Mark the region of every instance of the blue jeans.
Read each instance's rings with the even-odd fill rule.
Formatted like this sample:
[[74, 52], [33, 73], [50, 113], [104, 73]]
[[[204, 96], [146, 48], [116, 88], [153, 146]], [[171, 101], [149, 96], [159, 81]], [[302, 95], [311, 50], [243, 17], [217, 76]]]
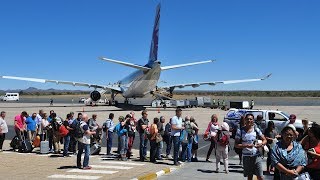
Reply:
[[64, 137], [64, 147], [63, 156], [67, 156], [68, 154], [68, 150], [70, 142], [70, 136], [68, 135]]
[[156, 157], [159, 159], [161, 159], [162, 150], [163, 148], [163, 143], [164, 145], [163, 141], [159, 141], [161, 142], [157, 143], [158, 145], [157, 144]]
[[107, 147], [107, 154], [109, 155], [111, 152], [112, 144], [113, 136], [113, 132], [108, 131]]
[[173, 155], [174, 155], [173, 157], [174, 163], [175, 165], [178, 161], [178, 157], [180, 145], [181, 141], [180, 143], [180, 136], [172, 136], [173, 141], [174, 151]]
[[147, 153], [147, 149], [148, 139], [145, 138], [144, 133], [139, 133], [140, 137], [140, 141], [139, 152], [140, 160], [144, 160], [142, 159], [146, 158]]
[[192, 142], [193, 144], [192, 138], [188, 138], [188, 143], [182, 143], [182, 161], [185, 161], [187, 159], [188, 162], [191, 162], [192, 154]]
[[90, 148], [90, 144], [85, 144], [81, 142], [78, 142], [78, 147], [77, 162], [77, 167], [81, 167], [81, 157], [84, 149], [85, 153], [84, 156], [83, 167], [87, 167], [89, 163]]
[[122, 155], [126, 155], [128, 147], [128, 140], [127, 142], [128, 139], [126, 135], [122, 135], [121, 137], [120, 135], [120, 154]]

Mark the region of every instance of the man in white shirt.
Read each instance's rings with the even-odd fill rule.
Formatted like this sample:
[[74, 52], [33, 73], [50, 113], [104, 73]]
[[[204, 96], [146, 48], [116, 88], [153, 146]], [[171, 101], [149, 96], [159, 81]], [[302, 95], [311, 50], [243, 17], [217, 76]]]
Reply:
[[88, 170], [92, 168], [93, 167], [89, 166], [90, 147], [90, 136], [96, 134], [96, 132], [95, 131], [91, 132], [87, 123], [88, 123], [88, 116], [87, 114], [83, 114], [82, 117], [82, 121], [80, 122], [80, 126], [81, 130], [83, 133], [83, 137], [78, 139], [77, 139], [79, 144], [78, 145], [77, 163], [77, 167], [80, 168], [81, 168], [81, 157], [84, 149], [84, 151], [85, 151], [83, 164], [83, 168], [84, 170]]
[[5, 120], [6, 112], [2, 111], [0, 115], [0, 152], [2, 152], [2, 149], [3, 143], [5, 139], [5, 134], [8, 133], [8, 128]]
[[182, 111], [179, 107], [177, 110], [176, 108], [176, 114], [171, 120], [171, 136], [173, 140], [174, 148], [174, 165], [179, 165], [178, 161], [178, 157], [180, 145], [181, 144], [180, 139], [181, 131], [185, 128], [182, 126], [183, 122], [181, 115], [182, 115]]

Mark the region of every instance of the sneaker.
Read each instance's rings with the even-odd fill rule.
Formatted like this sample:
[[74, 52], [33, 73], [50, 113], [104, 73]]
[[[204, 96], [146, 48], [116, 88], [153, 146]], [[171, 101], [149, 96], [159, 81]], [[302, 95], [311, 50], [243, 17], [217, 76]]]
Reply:
[[206, 159], [206, 162], [213, 162], [208, 159]]
[[180, 166], [182, 164], [179, 162], [174, 163], [175, 166]]
[[228, 174], [229, 174], [229, 170], [225, 170], [225, 173]]
[[67, 157], [72, 157], [69, 155], [65, 155], [62, 157], [66, 158]]
[[3, 152], [2, 148], [1, 150], [0, 148], [0, 152]]
[[214, 172], [219, 173], [219, 169], [215, 169], [217, 170]]
[[91, 166], [87, 166], [82, 169], [84, 170], [89, 170], [93, 168]]

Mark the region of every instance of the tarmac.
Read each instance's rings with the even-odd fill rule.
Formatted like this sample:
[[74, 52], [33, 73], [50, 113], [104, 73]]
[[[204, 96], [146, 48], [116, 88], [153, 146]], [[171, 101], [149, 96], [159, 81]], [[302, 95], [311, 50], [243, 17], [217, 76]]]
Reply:
[[[64, 179], [166, 179], [185, 179], [189, 178], [208, 179], [224, 179], [243, 178], [241, 166], [238, 165], [238, 158], [232, 149], [229, 154], [230, 174], [220, 173], [215, 173], [215, 163], [199, 162], [183, 163], [181, 167], [172, 166], [172, 160], [165, 160], [157, 164], [138, 161], [138, 148], [139, 138], [137, 135], [134, 144], [134, 155], [130, 161], [125, 162], [119, 161], [114, 157], [105, 157], [105, 141], [102, 142], [102, 150], [100, 156], [90, 156], [90, 164], [94, 169], [86, 171], [75, 168], [76, 158], [75, 156], [64, 158], [59, 155], [47, 154], [42, 155], [37, 154], [38, 148], [32, 153], [25, 154], [10, 151], [9, 144], [14, 135], [13, 128], [14, 121], [13, 120], [15, 115], [20, 114], [23, 110], [29, 113], [38, 112], [41, 108], [48, 114], [50, 110], [54, 110], [60, 117], [65, 118], [66, 114], [72, 111], [76, 114], [79, 112], [85, 112], [90, 116], [97, 113], [98, 118], [97, 122], [101, 125], [112, 111], [115, 115], [115, 122], [120, 115], [124, 116], [130, 112], [130, 110], [123, 110], [115, 107], [103, 106], [92, 107], [76, 104], [57, 104], [50, 106], [46, 103], [6, 103], [0, 102], [0, 111], [7, 111], [6, 121], [9, 127], [9, 132], [6, 137], [4, 145], [4, 152], [0, 153], [1, 165], [0, 171], [1, 175], [0, 179]], [[259, 109], [277, 109], [282, 110], [290, 114], [296, 114], [299, 119], [305, 118], [320, 123], [320, 106], [255, 106]], [[226, 111], [215, 109], [195, 108], [183, 109], [183, 116], [189, 115], [194, 116], [200, 128], [199, 134], [203, 134], [205, 130], [212, 114], [217, 114], [219, 118], [219, 122], [222, 122]], [[164, 116], [167, 122], [169, 118], [175, 115], [175, 108], [162, 109], [154, 108], [147, 108], [150, 122], [155, 117]], [[199, 144], [198, 157], [200, 160], [204, 160], [210, 144], [204, 141], [200, 138]], [[141, 111], [135, 111], [135, 117], [140, 118]], [[114, 151], [117, 145], [115, 140], [113, 145]], [[211, 158], [213, 162], [216, 161], [212, 153]]]

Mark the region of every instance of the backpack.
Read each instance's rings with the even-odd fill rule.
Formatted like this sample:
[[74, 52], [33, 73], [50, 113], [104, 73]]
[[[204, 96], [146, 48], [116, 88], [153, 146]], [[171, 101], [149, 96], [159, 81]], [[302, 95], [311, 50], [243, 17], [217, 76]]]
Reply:
[[189, 135], [193, 135], [194, 133], [193, 134], [194, 131], [193, 130], [190, 122], [185, 122], [185, 129], [188, 134]]
[[219, 131], [218, 134], [218, 136], [217, 141], [219, 145], [224, 146], [228, 145], [229, 143], [229, 138], [228, 134], [224, 133], [223, 131]]
[[84, 133], [83, 132], [81, 128], [81, 124], [77, 119], [73, 124], [74, 133], [74, 137], [77, 138], [82, 138]]
[[58, 132], [60, 128], [60, 125], [57, 118], [54, 118], [52, 121], [52, 127], [55, 132]]

